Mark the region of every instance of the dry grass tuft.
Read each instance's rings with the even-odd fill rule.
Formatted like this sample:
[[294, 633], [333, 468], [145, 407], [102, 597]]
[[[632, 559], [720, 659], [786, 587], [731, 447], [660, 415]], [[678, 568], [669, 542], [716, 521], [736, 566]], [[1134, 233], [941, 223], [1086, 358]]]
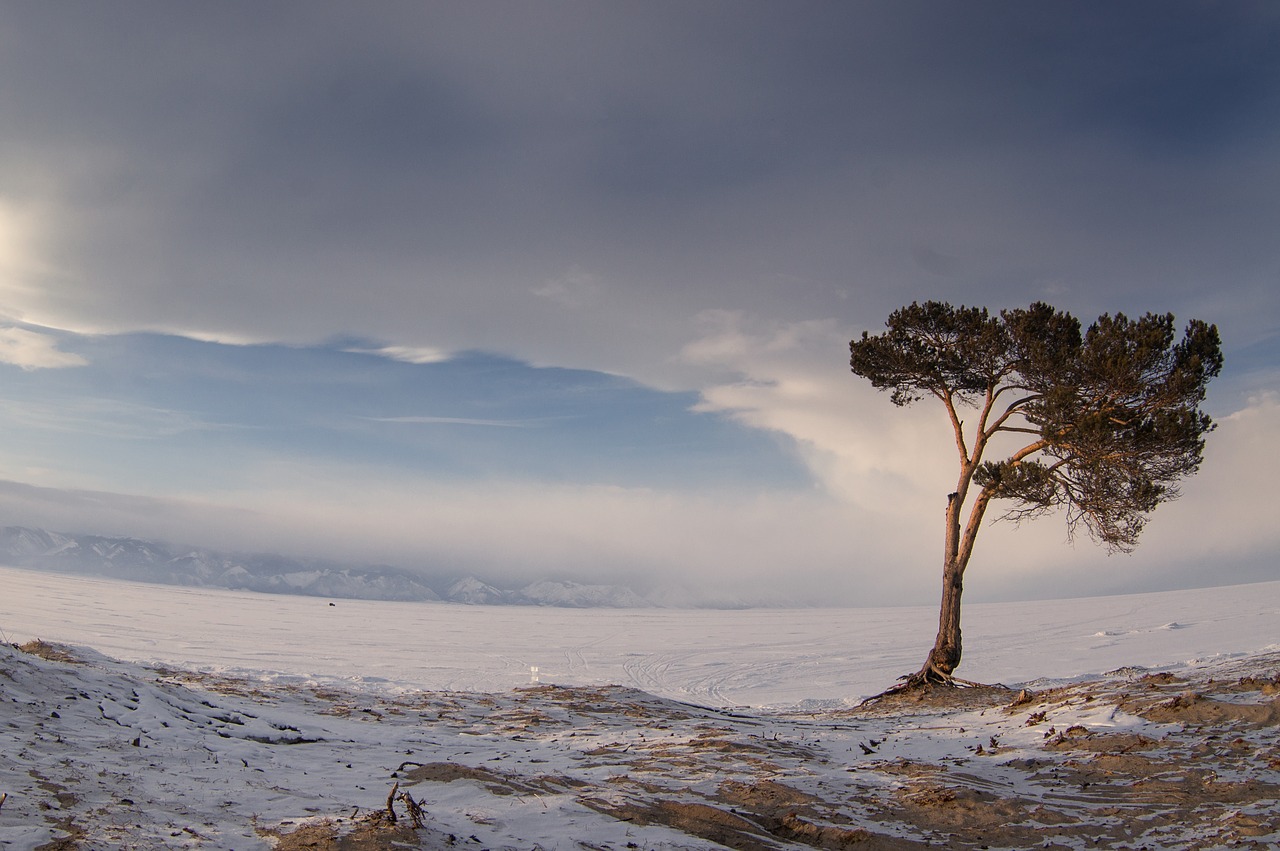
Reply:
[[46, 642], [40, 639], [35, 639], [17, 646], [20, 651], [48, 660], [72, 664], [84, 664], [84, 662], [72, 654], [71, 649], [65, 646]]

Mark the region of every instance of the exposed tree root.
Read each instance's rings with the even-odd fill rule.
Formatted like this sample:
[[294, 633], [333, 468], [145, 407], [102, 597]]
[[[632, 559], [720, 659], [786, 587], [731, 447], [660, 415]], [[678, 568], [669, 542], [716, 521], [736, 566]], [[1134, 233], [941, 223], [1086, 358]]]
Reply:
[[869, 706], [885, 698], [926, 690], [934, 687], [955, 688], [1006, 688], [999, 684], [987, 684], [962, 679], [944, 671], [930, 662], [917, 672], [899, 677], [899, 682], [884, 691], [863, 700], [859, 706]]

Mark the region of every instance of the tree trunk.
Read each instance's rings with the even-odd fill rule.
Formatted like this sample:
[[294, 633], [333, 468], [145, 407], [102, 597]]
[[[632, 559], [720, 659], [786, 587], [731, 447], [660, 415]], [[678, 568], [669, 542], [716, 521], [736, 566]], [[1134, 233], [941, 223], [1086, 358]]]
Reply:
[[962, 656], [961, 609], [964, 573], [972, 553], [975, 539], [992, 492], [984, 488], [976, 497], [962, 535], [959, 523], [964, 493], [972, 473], [966, 468], [961, 490], [948, 496], [942, 596], [938, 631], [934, 645], [920, 671], [908, 680], [907, 685], [922, 684], [929, 682], [951, 683], [953, 673], [960, 663]]
[[944, 567], [942, 596], [937, 637], [921, 671], [927, 681], [950, 681], [953, 672], [959, 665], [962, 657], [961, 602], [963, 586], [963, 567], [953, 557]]

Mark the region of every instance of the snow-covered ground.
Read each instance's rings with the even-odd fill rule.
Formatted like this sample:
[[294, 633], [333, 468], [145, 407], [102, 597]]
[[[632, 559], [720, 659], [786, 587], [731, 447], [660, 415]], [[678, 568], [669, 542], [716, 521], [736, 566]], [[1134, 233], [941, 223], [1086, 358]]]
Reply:
[[[936, 631], [936, 608], [724, 610], [576, 610], [323, 599], [149, 585], [0, 568], [0, 629], [11, 643], [37, 638], [89, 646], [114, 658], [215, 672], [264, 676], [283, 682], [326, 682], [379, 689], [502, 691], [530, 683], [534, 666], [541, 682], [568, 685], [616, 684], [712, 706], [788, 706], [855, 701], [882, 690], [898, 676], [919, 667]], [[1100, 673], [1123, 666], [1170, 666], [1208, 658], [1280, 648], [1280, 582], [1251, 585], [1087, 599], [969, 605], [964, 616], [965, 657], [962, 676], [985, 682], [1016, 683], [1039, 677], [1067, 678]]]
[[[130, 584], [0, 568], [0, 847], [19, 849], [208, 848], [774, 849], [779, 848], [1268, 848], [1280, 843], [1280, 583], [1099, 599], [969, 607], [963, 675], [1015, 685], [1014, 691], [972, 689], [934, 700], [852, 705], [915, 666], [932, 636], [933, 610], [591, 611], [329, 601]], [[406, 800], [396, 798], [397, 824], [381, 816], [392, 791], [424, 803], [424, 827], [412, 830]]]

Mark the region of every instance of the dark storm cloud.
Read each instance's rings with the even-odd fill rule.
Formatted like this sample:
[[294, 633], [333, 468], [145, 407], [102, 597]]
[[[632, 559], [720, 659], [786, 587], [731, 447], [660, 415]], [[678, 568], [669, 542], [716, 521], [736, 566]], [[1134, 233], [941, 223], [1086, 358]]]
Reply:
[[[1211, 276], [1232, 278], [1257, 298], [1277, 269], [1270, 244], [1278, 203], [1263, 187], [1276, 176], [1278, 15], [1265, 4], [978, 3], [974, 4], [542, 3], [125, 5], [9, 5], [4, 50], [7, 188], [20, 197], [33, 172], [48, 174], [67, 213], [54, 239], [74, 274], [47, 284], [46, 303], [79, 320], [296, 339], [350, 331], [455, 347], [476, 344], [541, 358], [635, 370], [655, 353], [622, 316], [658, 321], [721, 306], [795, 318], [835, 315], [860, 324], [914, 295], [1010, 303], [1062, 288], [1082, 311], [1145, 304], [1153, 291], [1179, 309]], [[550, 339], [497, 312], [527, 308], [529, 290], [580, 268], [614, 284], [610, 300], [575, 335], [559, 333], [566, 319], [549, 315]]]

